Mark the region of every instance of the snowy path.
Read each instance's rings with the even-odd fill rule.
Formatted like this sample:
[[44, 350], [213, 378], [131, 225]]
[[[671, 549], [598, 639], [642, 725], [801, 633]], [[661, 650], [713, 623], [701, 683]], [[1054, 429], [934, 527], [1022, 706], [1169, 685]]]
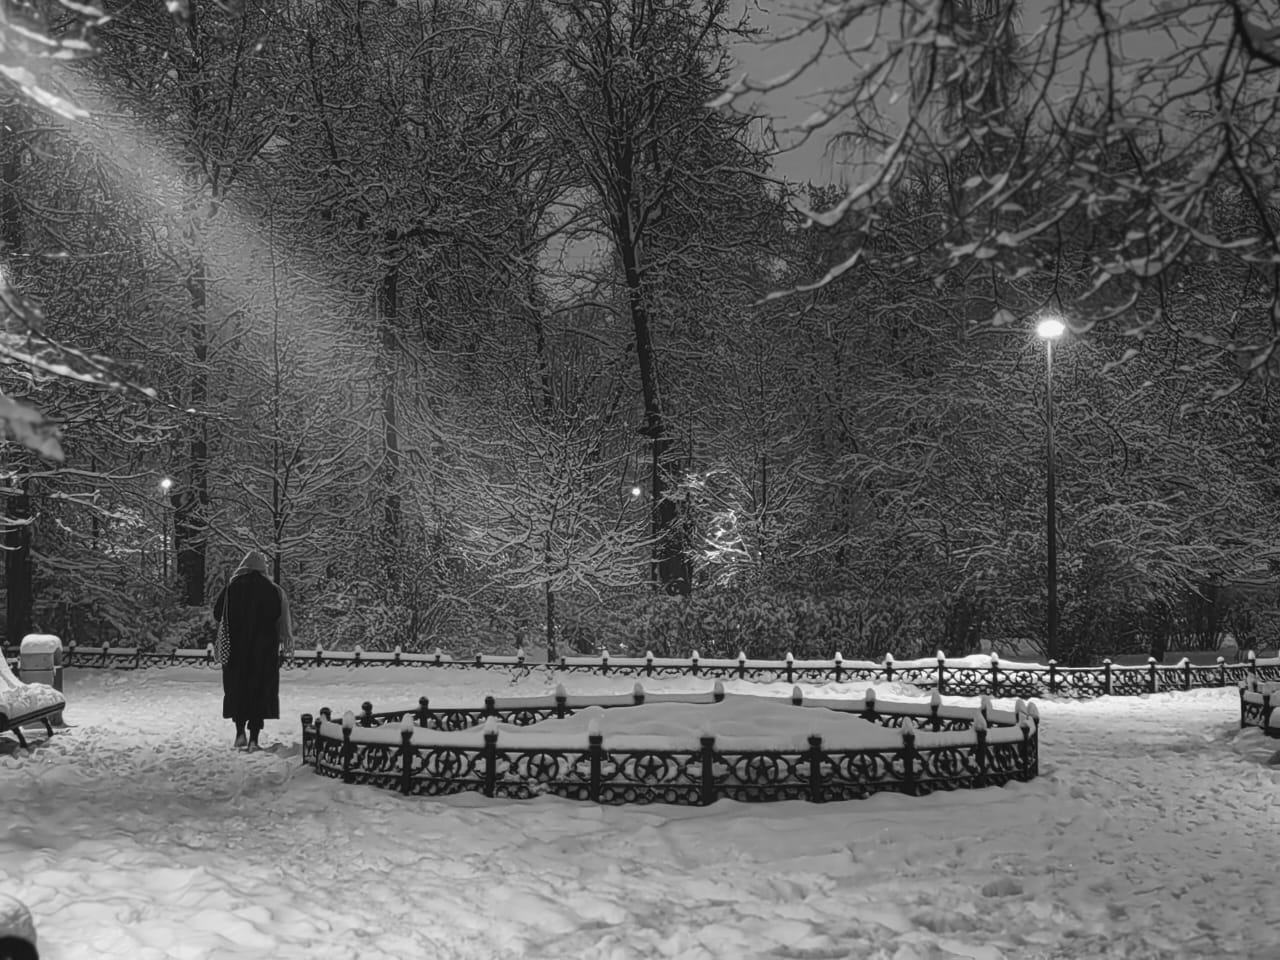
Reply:
[[[833, 805], [719, 803], [710, 808], [602, 807], [552, 799], [512, 803], [471, 795], [445, 800], [413, 799], [318, 778], [298, 765], [298, 714], [327, 704], [340, 711], [371, 698], [376, 710], [415, 702], [425, 692], [434, 705], [477, 702], [482, 695], [548, 694], [556, 681], [540, 674], [512, 685], [502, 673], [361, 670], [286, 674], [282, 697], [286, 720], [267, 724], [271, 751], [249, 756], [231, 751], [216, 673], [178, 669], [137, 674], [74, 671], [67, 680], [69, 729], [34, 753], [0, 755], [0, 802], [7, 813], [0, 837], [0, 888], [31, 906], [47, 960], [364, 957], [371, 958], [775, 958], [894, 960], [1099, 958], [1280, 957], [1280, 768], [1266, 765], [1280, 743], [1239, 731], [1235, 690], [1043, 704], [1042, 777], [1032, 784], [915, 799], [887, 797]], [[633, 679], [571, 677], [570, 692], [628, 692]], [[707, 680], [646, 683], [646, 689], [706, 690]], [[730, 691], [789, 694], [790, 687], [725, 684]], [[827, 686], [805, 692], [861, 697], [863, 688]], [[882, 698], [902, 697], [903, 689], [881, 688]]]

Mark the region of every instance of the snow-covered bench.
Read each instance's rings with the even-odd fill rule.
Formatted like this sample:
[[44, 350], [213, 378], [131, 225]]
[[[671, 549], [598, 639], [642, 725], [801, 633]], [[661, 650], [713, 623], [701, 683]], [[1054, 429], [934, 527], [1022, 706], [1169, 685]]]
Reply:
[[1240, 729], [1250, 726], [1259, 727], [1267, 736], [1280, 738], [1280, 683], [1259, 682], [1255, 677], [1240, 684], [1241, 710]]
[[43, 724], [50, 737], [53, 733], [53, 722], [65, 708], [66, 702], [64, 695], [49, 685], [41, 683], [24, 683], [15, 676], [4, 658], [0, 656], [0, 733], [13, 732], [24, 749], [28, 744], [22, 730], [23, 725], [39, 722]]

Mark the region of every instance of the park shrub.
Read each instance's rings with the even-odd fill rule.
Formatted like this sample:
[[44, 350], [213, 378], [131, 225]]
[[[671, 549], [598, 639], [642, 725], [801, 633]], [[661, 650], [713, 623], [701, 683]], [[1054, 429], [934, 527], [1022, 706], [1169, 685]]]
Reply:
[[894, 604], [838, 594], [824, 596], [787, 591], [770, 592], [724, 587], [683, 597], [647, 592], [615, 595], [596, 602], [561, 603], [561, 620], [566, 652], [588, 654], [604, 649], [623, 655], [683, 656], [694, 650], [704, 657], [735, 657], [741, 652], [752, 658], [782, 657], [789, 652], [800, 659], [829, 657], [837, 649], [847, 658], [878, 658], [891, 651], [898, 657], [929, 653], [937, 646], [926, 632], [925, 609], [905, 609]]

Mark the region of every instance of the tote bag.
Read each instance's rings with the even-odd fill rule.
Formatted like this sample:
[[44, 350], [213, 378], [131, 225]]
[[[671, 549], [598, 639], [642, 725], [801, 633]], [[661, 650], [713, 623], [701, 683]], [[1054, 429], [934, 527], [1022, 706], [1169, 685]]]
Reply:
[[231, 640], [229, 632], [229, 604], [228, 599], [224, 601], [223, 616], [219, 621], [215, 639], [214, 656], [217, 665], [226, 665], [230, 659], [231, 645]]

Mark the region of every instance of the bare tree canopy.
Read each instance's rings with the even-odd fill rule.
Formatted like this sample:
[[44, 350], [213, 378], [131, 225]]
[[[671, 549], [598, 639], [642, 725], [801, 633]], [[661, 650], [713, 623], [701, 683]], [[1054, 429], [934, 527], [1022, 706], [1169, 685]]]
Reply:
[[[1132, 0], [1126, 3], [998, 0], [851, 0], [815, 8], [793, 35], [816, 38], [811, 58], [781, 78], [760, 84], [744, 77], [716, 101], [717, 106], [800, 79], [843, 58], [842, 83], [829, 89], [826, 104], [800, 126], [804, 136], [829, 136], [847, 164], [849, 185], [836, 203], [806, 212], [817, 225], [848, 224], [844, 256], [815, 282], [825, 284], [860, 264], [881, 267], [885, 208], [909, 195], [929, 199], [907, 258], [923, 261], [937, 274], [984, 283], [984, 309], [970, 319], [983, 328], [1007, 326], [1043, 311], [1061, 312], [1077, 333], [1102, 325], [1129, 337], [1132, 351], [1159, 328], [1198, 343], [1209, 391], [1235, 390], [1244, 377], [1271, 369], [1280, 331], [1280, 190], [1276, 117], [1280, 94], [1280, 8], [1267, 0]], [[1217, 310], [1206, 311], [1192, 288], [1207, 286]]]

